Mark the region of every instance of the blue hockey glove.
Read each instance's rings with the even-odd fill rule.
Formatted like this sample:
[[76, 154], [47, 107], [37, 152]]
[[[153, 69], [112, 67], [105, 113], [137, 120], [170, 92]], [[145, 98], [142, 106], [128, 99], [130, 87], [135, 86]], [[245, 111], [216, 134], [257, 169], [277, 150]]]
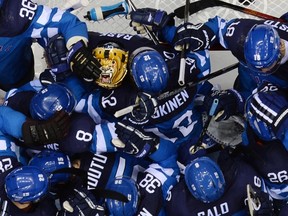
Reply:
[[157, 100], [154, 98], [149, 94], [144, 92], [141, 92], [137, 95], [135, 104], [139, 104], [140, 105], [133, 109], [133, 110], [128, 116], [129, 121], [137, 125], [142, 125], [148, 123], [151, 116], [156, 112], [157, 104]]
[[176, 33], [173, 39], [174, 49], [177, 51], [182, 51], [184, 47], [188, 50], [193, 51], [208, 49], [212, 44], [212, 43], [216, 37], [214, 37], [214, 34], [210, 28], [205, 25], [201, 24], [193, 25], [195, 24], [189, 23], [186, 23], [179, 25], [176, 30]]
[[285, 91], [272, 84], [267, 84], [260, 87], [258, 92], [252, 95], [247, 101], [247, 105], [246, 110], [247, 116], [253, 115], [259, 120], [266, 124], [274, 133], [277, 138], [281, 139], [285, 133], [288, 126], [288, 102]]
[[218, 104], [214, 112], [215, 120], [215, 121], [219, 121], [228, 119], [230, 116], [235, 115], [240, 113], [241, 115], [244, 111], [244, 101], [240, 93], [233, 89], [230, 89], [226, 90], [212, 90], [211, 94], [210, 95], [206, 95], [204, 99], [203, 106], [204, 109], [208, 114], [211, 109], [211, 108], [214, 103], [215, 99], [218, 100]]
[[45, 56], [47, 61], [48, 67], [52, 69], [54, 73], [60, 73], [65, 72], [70, 70], [69, 66], [67, 62], [67, 57], [68, 51], [66, 47], [66, 43], [64, 38], [63, 37], [59, 35], [56, 35], [50, 39], [49, 40], [47, 46], [46, 48], [45, 46]]
[[93, 57], [92, 52], [89, 51], [83, 41], [81, 40], [74, 44], [70, 50], [69, 49], [68, 58], [68, 62], [71, 70], [78, 76], [84, 79], [85, 81], [90, 82], [94, 81], [99, 78], [102, 71], [101, 70], [101, 65], [96, 58]]
[[66, 197], [65, 201], [62, 196], [62, 198], [63, 204], [62, 202], [63, 208], [64, 209], [60, 211], [62, 212], [57, 214], [60, 216], [103, 216], [105, 215], [105, 211], [103, 207], [99, 205], [95, 204], [97, 203], [95, 196], [92, 193], [92, 192], [88, 190], [84, 187], [78, 187], [71, 190], [72, 191], [67, 191]]
[[141, 131], [133, 126], [132, 126], [130, 122], [126, 120], [121, 121], [123, 122], [118, 122], [115, 126], [116, 128], [115, 132], [118, 136], [118, 139], [112, 139], [112, 144], [120, 151], [133, 155], [138, 158], [143, 158], [149, 155], [155, 151], [156, 151], [159, 144], [159, 138], [154, 135], [154, 134], [146, 132]]
[[168, 15], [166, 11], [153, 9], [151, 8], [141, 8], [143, 9], [139, 9], [130, 12], [129, 16], [131, 20], [130, 25], [137, 33], [141, 33], [142, 34], [146, 33], [142, 25], [146, 25], [148, 28], [156, 33], [160, 33], [161, 30], [167, 25], [174, 25], [174, 16], [175, 15], [171, 14]]

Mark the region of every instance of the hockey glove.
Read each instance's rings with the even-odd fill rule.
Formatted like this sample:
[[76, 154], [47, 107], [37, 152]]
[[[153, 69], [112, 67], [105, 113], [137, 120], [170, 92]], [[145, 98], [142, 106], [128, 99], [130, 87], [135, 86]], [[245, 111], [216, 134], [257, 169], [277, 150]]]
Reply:
[[132, 126], [130, 122], [126, 120], [121, 121], [123, 122], [119, 122], [115, 125], [116, 129], [115, 132], [118, 136], [118, 139], [112, 139], [112, 144], [120, 151], [133, 155], [138, 158], [143, 158], [149, 155], [154, 152], [157, 148], [159, 144], [159, 138], [152, 134], [151, 133], [143, 132], [139, 130]]
[[137, 178], [137, 183], [139, 187], [139, 189], [141, 200], [138, 206], [138, 209], [136, 214], [134, 215], [141, 215], [141, 212], [146, 212], [148, 216], [149, 215], [159, 215], [159, 213], [163, 205], [162, 184], [160, 180], [150, 173], [146, 172], [145, 173], [141, 173], [139, 178]]
[[150, 95], [150, 94], [142, 92], [139, 92], [136, 98], [135, 104], [139, 104], [139, 106], [135, 107], [129, 115], [128, 120], [134, 124], [141, 125], [148, 123], [148, 122], [150, 118], [156, 111], [157, 104], [157, 100]]
[[250, 216], [261, 216], [274, 215], [272, 199], [270, 199], [269, 195], [266, 193], [257, 188], [252, 188], [252, 186], [248, 184], [247, 187], [247, 198]]
[[281, 139], [285, 132], [288, 127], [288, 102], [285, 91], [272, 84], [268, 84], [261, 87], [257, 93], [253, 94], [251, 98], [249, 98], [247, 102], [246, 113], [250, 113], [263, 122], [268, 126], [270, 126], [275, 135], [279, 139]]
[[39, 79], [41, 83], [43, 86], [47, 86], [48, 85], [56, 82], [60, 82], [64, 80], [65, 78], [70, 76], [71, 74], [70, 70], [62, 73], [55, 73], [50, 69], [46, 69], [45, 71], [40, 74]]
[[215, 120], [215, 121], [219, 121], [228, 119], [230, 116], [235, 115], [240, 113], [241, 115], [244, 111], [244, 102], [243, 98], [240, 93], [233, 89], [230, 89], [226, 90], [212, 90], [211, 94], [204, 97], [203, 108], [208, 114], [216, 98], [218, 100], [218, 104], [214, 112]]
[[41, 121], [37, 120], [27, 119], [22, 126], [22, 136], [25, 144], [29, 146], [30, 147], [37, 147], [37, 146], [56, 142], [63, 138], [68, 134], [69, 128], [69, 119], [70, 121], [69, 115], [64, 111], [62, 110], [54, 114], [49, 120], [45, 121]]
[[63, 203], [62, 203], [64, 210], [61, 210], [61, 214], [57, 214], [60, 216], [60, 215], [67, 216], [103, 216], [105, 215], [105, 211], [103, 207], [99, 205], [96, 204], [96, 199], [92, 192], [88, 190], [83, 187], [78, 187], [68, 191], [69, 192], [68, 196], [66, 193], [66, 200], [63, 200], [63, 196], [62, 199]]
[[153, 9], [151, 8], [144, 8], [140, 9], [136, 9], [135, 11], [131, 11], [129, 15], [130, 20], [131, 18], [130, 26], [134, 28], [132, 29], [138, 33], [142, 34], [146, 33], [144, 29], [143, 25], [147, 25], [148, 29], [153, 31], [156, 33], [160, 33], [163, 28], [167, 25], [174, 25], [174, 15], [172, 14], [168, 15], [166, 11]]
[[93, 57], [92, 52], [89, 51], [82, 40], [74, 44], [70, 50], [68, 56], [68, 62], [72, 71], [78, 76], [82, 78], [87, 82], [91, 82], [99, 78], [102, 71], [100, 70], [101, 66], [97, 59]]
[[191, 23], [186, 23], [179, 25], [176, 30], [176, 33], [173, 39], [174, 49], [177, 51], [182, 51], [184, 47], [188, 50], [193, 51], [208, 49], [211, 45], [214, 39], [215, 39], [213, 31], [208, 27], [206, 25], [200, 24], [195, 25]]

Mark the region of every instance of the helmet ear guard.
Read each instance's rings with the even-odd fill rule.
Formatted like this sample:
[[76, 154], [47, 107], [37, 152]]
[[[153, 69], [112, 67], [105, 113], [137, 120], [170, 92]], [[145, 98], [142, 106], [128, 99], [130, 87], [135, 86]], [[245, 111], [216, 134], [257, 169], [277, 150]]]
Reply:
[[249, 31], [245, 41], [244, 48], [244, 54], [247, 65], [251, 70], [256, 72], [262, 75], [268, 75], [273, 73], [277, 70], [280, 65], [282, 56], [280, 51], [281, 41], [278, 33], [272, 26], [263, 24], [256, 24]]
[[96, 82], [101, 87], [110, 89], [118, 87], [121, 84], [127, 73], [128, 53], [130, 52], [127, 52], [120, 48], [121, 47], [114, 43], [107, 43], [102, 46], [96, 47], [92, 52], [95, 58], [99, 61], [102, 66], [101, 68], [102, 72]]

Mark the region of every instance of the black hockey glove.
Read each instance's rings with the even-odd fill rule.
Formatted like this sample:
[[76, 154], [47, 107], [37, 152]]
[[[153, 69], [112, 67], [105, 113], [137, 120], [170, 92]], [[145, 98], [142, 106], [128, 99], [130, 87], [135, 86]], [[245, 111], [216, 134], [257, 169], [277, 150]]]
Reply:
[[173, 39], [174, 48], [176, 51], [180, 51], [184, 48], [191, 51], [195, 51], [207, 49], [211, 46], [215, 38], [216, 38], [212, 30], [208, 27], [206, 25], [200, 24], [195, 25], [191, 23], [186, 23], [179, 25], [177, 28], [176, 33]]
[[93, 57], [92, 52], [89, 51], [83, 41], [81, 40], [74, 44], [70, 50], [69, 51], [68, 58], [68, 62], [72, 71], [78, 76], [82, 78], [87, 82], [91, 82], [99, 78], [102, 71], [100, 70], [101, 65], [96, 58]]
[[37, 146], [56, 142], [65, 137], [68, 133], [70, 124], [69, 123], [70, 121], [69, 114], [62, 110], [53, 115], [49, 120], [43, 121], [37, 120], [27, 119], [22, 126], [22, 137], [24, 141], [24, 143], [30, 147], [37, 147]]
[[139, 187], [140, 197], [140, 204], [139, 202], [137, 213], [134, 215], [141, 215], [141, 211], [142, 213], [144, 212], [148, 215], [159, 215], [159, 213], [163, 205], [163, 203], [162, 184], [160, 180], [150, 173], [146, 172], [145, 173], [141, 173], [139, 178], [137, 178], [137, 183]]
[[275, 134], [277, 138], [281, 139], [285, 132], [288, 127], [288, 101], [286, 96], [287, 92], [283, 90], [272, 84], [265, 84], [258, 88], [258, 92], [252, 95], [247, 101], [246, 113], [250, 113], [263, 122], [269, 127], [270, 127]]
[[248, 204], [249, 212], [251, 216], [272, 216], [274, 215], [273, 204], [272, 200], [267, 193], [264, 192], [259, 189], [254, 187], [252, 189], [252, 186], [248, 184], [247, 187], [247, 200]]
[[105, 214], [105, 209], [100, 205], [95, 204], [97, 203], [96, 199], [92, 192], [88, 190], [83, 186], [84, 187], [79, 187], [71, 189], [66, 190], [65, 195], [67, 197], [60, 197], [61, 203], [62, 201], [63, 210], [60, 211], [57, 216], [104, 216]]
[[204, 110], [209, 114], [210, 110], [216, 99], [218, 100], [218, 104], [213, 114], [215, 117], [215, 121], [219, 121], [228, 119], [230, 116], [238, 114], [243, 114], [244, 110], [244, 102], [243, 98], [240, 93], [233, 89], [230, 89], [226, 90], [212, 90], [211, 94], [210, 95], [206, 95], [204, 99], [203, 106]]
[[123, 122], [118, 122], [115, 126], [116, 128], [115, 133], [118, 135], [118, 139], [112, 139], [112, 144], [120, 151], [133, 155], [138, 158], [143, 158], [149, 155], [155, 151], [157, 150], [159, 143], [159, 138], [157, 137], [153, 134], [141, 131], [132, 126], [132, 125], [129, 121], [125, 120], [121, 121]]
[[142, 92], [139, 92], [136, 98], [135, 104], [139, 104], [139, 106], [138, 106], [132, 110], [128, 117], [129, 121], [137, 125], [142, 125], [148, 123], [150, 118], [156, 111], [157, 104], [157, 100], [150, 95], [150, 94]]
[[138, 33], [142, 34], [146, 33], [144, 29], [143, 25], [147, 25], [148, 29], [153, 31], [158, 34], [159, 37], [161, 33], [161, 30], [167, 25], [171, 25], [172, 27], [175, 23], [173, 14], [168, 15], [166, 11], [153, 9], [154, 8], [143, 8], [141, 9], [136, 9], [135, 11], [131, 11], [128, 17], [131, 19], [130, 26], [134, 28], [132, 29]]
[[64, 79], [68, 77], [72, 74], [70, 70], [62, 73], [55, 73], [50, 69], [46, 69], [40, 74], [39, 79], [41, 83], [43, 86], [47, 86], [48, 85], [56, 82], [60, 82], [64, 80]]

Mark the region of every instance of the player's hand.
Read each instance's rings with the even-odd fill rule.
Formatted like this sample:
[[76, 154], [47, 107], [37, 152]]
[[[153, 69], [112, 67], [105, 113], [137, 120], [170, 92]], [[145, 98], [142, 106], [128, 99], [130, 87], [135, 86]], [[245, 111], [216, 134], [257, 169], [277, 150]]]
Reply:
[[248, 184], [247, 187], [247, 198], [250, 216], [261, 216], [274, 215], [273, 212], [273, 204], [272, 200], [267, 193], [264, 192], [257, 188], [253, 187], [252, 186]]
[[88, 190], [83, 186], [84, 187], [79, 187], [75, 188], [70, 191], [66, 192], [68, 195], [66, 193], [66, 200], [63, 200], [62, 207], [63, 205], [63, 209], [59, 215], [68, 216], [104, 216], [105, 214], [105, 209], [101, 206], [96, 204], [97, 202], [95, 197], [92, 193], [92, 192]]
[[268, 83], [269, 84], [262, 85], [259, 89], [258, 87], [258, 92], [255, 93], [248, 99], [246, 108], [247, 116], [253, 115], [255, 117], [260, 120], [264, 123], [269, 127], [270, 127], [275, 134], [277, 138], [281, 139], [285, 132], [288, 127], [288, 107], [287, 92], [283, 90], [272, 84]]
[[174, 25], [174, 19], [172, 14], [168, 15], [166, 11], [153, 9], [151, 8], [143, 8], [141, 9], [136, 9], [135, 11], [131, 11], [129, 15], [130, 16], [126, 16], [131, 19], [130, 26], [134, 28], [132, 29], [138, 33], [142, 34], [146, 33], [144, 29], [143, 25], [147, 25], [148, 29], [153, 31], [157, 34], [163, 28], [167, 25]]
[[49, 85], [56, 82], [60, 82], [64, 80], [65, 78], [70, 76], [71, 75], [71, 71], [70, 70], [65, 72], [59, 73], [54, 73], [51, 69], [47, 69], [40, 73], [39, 79], [42, 85], [45, 86]]
[[188, 22], [180, 25], [177, 27], [175, 35], [173, 39], [174, 49], [177, 51], [182, 51], [184, 48], [188, 50], [195, 51], [207, 49], [211, 46], [213, 37], [213, 32], [209, 28], [202, 24], [199, 24], [195, 25], [191, 23]]
[[136, 99], [135, 104], [139, 104], [139, 106], [135, 107], [129, 115], [128, 118], [131, 123], [138, 125], [142, 125], [148, 123], [151, 116], [156, 113], [157, 103], [158, 105], [156, 98], [154, 98], [149, 94], [144, 92], [140, 92], [139, 94], [138, 92]]
[[47, 144], [56, 142], [65, 137], [68, 133], [70, 125], [70, 121], [69, 114], [62, 110], [57, 112], [48, 120], [42, 121], [39, 120], [27, 119], [22, 126], [22, 137], [24, 141], [24, 143], [28, 145], [33, 147], [34, 146]]
[[203, 104], [203, 108], [208, 114], [216, 98], [218, 100], [218, 104], [213, 114], [215, 117], [215, 121], [219, 121], [228, 119], [230, 116], [235, 115], [241, 113], [242, 115], [244, 108], [244, 101], [241, 95], [236, 90], [232, 89], [227, 89], [229, 90], [212, 90], [211, 94], [205, 96]]
[[116, 129], [115, 132], [118, 136], [118, 139], [112, 139], [112, 144], [120, 151], [133, 155], [138, 158], [142, 158], [147, 156], [154, 152], [159, 144], [159, 138], [157, 137], [153, 134], [142, 131], [141, 130], [134, 127], [129, 121], [125, 120], [121, 121], [123, 122], [119, 122], [115, 125]]
[[85, 80], [85, 81], [90, 82], [94, 81], [99, 78], [102, 71], [101, 70], [101, 65], [97, 59], [93, 57], [92, 52], [89, 51], [83, 41], [81, 40], [74, 44], [70, 50], [69, 49], [68, 58], [68, 62], [71, 69], [74, 73]]

